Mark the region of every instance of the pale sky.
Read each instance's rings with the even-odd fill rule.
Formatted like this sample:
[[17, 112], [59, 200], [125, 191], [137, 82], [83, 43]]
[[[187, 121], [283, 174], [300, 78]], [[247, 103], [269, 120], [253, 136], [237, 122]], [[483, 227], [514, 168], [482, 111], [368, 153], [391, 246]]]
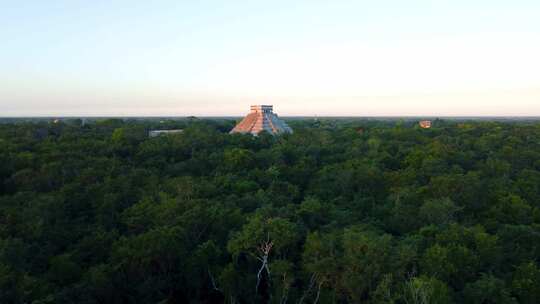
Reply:
[[121, 116], [130, 115], [147, 116], [172, 115], [187, 116], [244, 115], [252, 104], [272, 104], [279, 115], [319, 115], [398, 116], [403, 115], [456, 116], [536, 116], [540, 115], [540, 1], [501, 0], [361, 1], [278, 0], [270, 1], [144, 1], [84, 0], [10, 1], [0, 0], [0, 116]]

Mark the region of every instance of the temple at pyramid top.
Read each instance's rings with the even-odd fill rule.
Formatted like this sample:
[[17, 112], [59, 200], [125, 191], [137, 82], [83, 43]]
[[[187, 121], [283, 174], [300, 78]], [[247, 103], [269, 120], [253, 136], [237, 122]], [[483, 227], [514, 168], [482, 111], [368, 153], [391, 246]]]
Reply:
[[273, 112], [273, 105], [251, 105], [251, 112], [230, 131], [230, 133], [250, 133], [255, 135], [264, 130], [271, 134], [292, 133], [292, 129]]

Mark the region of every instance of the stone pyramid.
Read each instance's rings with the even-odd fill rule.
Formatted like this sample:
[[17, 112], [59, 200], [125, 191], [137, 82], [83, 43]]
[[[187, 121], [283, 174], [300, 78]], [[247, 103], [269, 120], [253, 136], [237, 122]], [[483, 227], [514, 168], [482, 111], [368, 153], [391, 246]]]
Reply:
[[230, 133], [250, 133], [255, 135], [264, 130], [271, 134], [292, 133], [292, 129], [273, 112], [273, 105], [251, 105], [251, 112], [230, 131]]

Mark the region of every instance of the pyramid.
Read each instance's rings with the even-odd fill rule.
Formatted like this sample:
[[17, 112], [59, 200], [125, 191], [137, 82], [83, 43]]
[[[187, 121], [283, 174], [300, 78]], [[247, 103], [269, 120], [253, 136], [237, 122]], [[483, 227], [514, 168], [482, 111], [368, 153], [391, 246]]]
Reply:
[[251, 105], [251, 112], [238, 123], [229, 133], [250, 133], [255, 135], [264, 130], [271, 134], [292, 133], [292, 129], [273, 112], [273, 105]]

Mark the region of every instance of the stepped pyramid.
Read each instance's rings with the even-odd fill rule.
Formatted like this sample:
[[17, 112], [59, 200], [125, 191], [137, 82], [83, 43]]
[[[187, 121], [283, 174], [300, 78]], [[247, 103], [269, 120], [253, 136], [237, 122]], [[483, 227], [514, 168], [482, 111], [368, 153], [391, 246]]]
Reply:
[[264, 130], [271, 134], [292, 133], [292, 129], [273, 112], [273, 105], [251, 105], [251, 112], [230, 131], [230, 133], [250, 133], [255, 135]]

